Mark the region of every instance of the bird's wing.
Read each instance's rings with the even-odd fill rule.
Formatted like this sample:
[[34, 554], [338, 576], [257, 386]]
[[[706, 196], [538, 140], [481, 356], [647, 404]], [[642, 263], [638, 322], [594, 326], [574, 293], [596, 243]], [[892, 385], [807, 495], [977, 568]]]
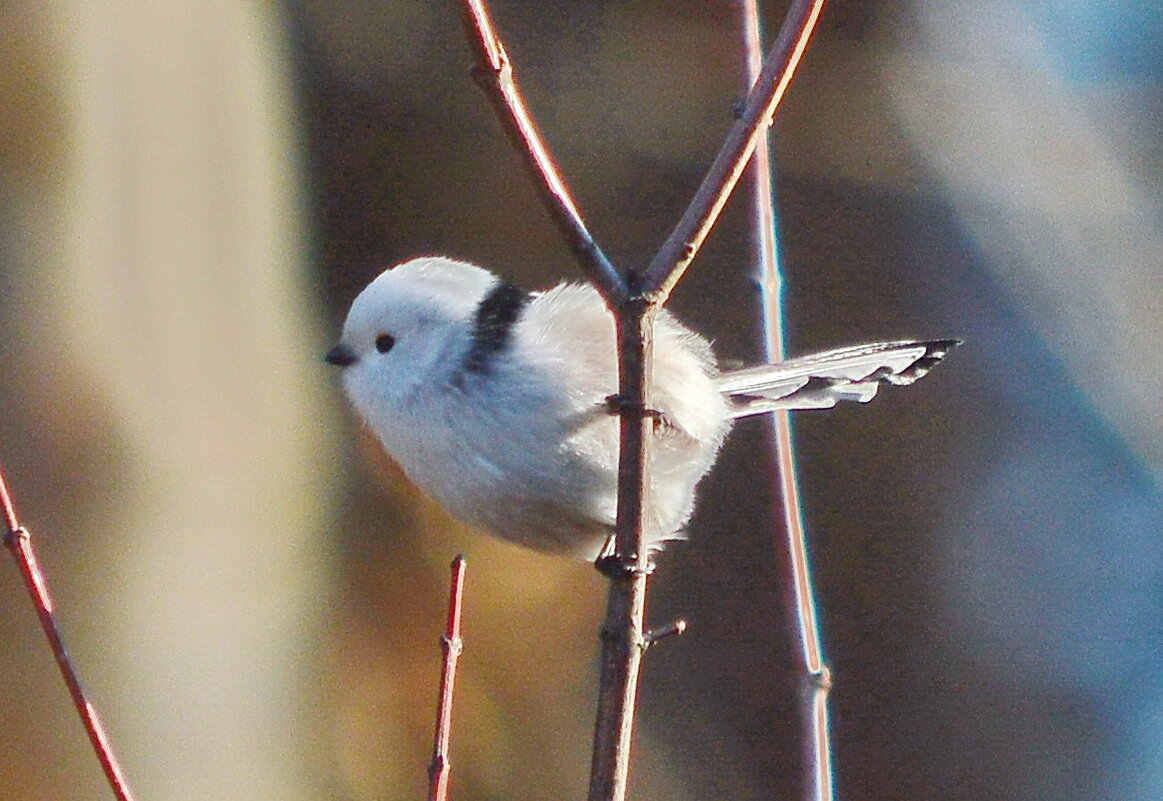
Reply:
[[783, 409], [815, 409], [832, 407], [839, 401], [867, 402], [874, 396], [881, 384], [908, 385], [922, 377], [952, 350], [961, 340], [947, 339], [928, 341], [896, 341], [847, 347], [769, 365], [763, 365], [723, 373], [717, 380], [718, 388], [732, 400], [732, 417], [740, 417]]

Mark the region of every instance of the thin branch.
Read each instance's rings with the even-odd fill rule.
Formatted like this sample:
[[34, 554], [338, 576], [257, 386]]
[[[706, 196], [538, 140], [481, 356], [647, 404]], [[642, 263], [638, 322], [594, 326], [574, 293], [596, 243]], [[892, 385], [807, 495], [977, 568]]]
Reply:
[[688, 627], [686, 621], [682, 619], [677, 619], [666, 626], [648, 631], [645, 635], [644, 639], [644, 643], [646, 647], [652, 646], [659, 641], [667, 638], [685, 633]]
[[588, 801], [621, 801], [626, 796], [636, 700], [636, 693], [642, 657], [647, 645], [643, 631], [647, 583], [645, 573], [633, 572], [622, 578], [612, 578], [607, 598], [607, 612], [601, 631], [602, 648], [601, 652], [598, 708], [595, 724]]
[[0, 504], [5, 524], [4, 545], [12, 554], [20, 571], [75, 707], [85, 728], [92, 747], [117, 801], [133, 801], [132, 794], [94, 706], [89, 700], [80, 682], [63, 641], [53, 610], [53, 603], [44, 574], [39, 566], [28, 530], [19, 524], [2, 470], [0, 470]]
[[484, 0], [460, 0], [464, 29], [475, 59], [474, 78], [490, 100], [506, 134], [517, 151], [523, 156], [522, 160], [545, 207], [578, 259], [582, 268], [612, 306], [626, 300], [627, 284], [590, 234], [526, 108], [515, 79], [509, 57], [491, 22]]
[[2, 468], [0, 468], [0, 511], [3, 515], [5, 526], [4, 544], [9, 547], [11, 539], [21, 527], [19, 524], [14, 505], [11, 499]]
[[804, 52], [825, 0], [795, 0], [786, 16], [778, 37], [765, 61], [761, 72], [748, 95], [738, 118], [695, 195], [676, 227], [647, 267], [642, 284], [643, 290], [659, 303], [664, 302], [695, 256], [715, 222], [744, 169], [758, 139], [766, 131]]
[[446, 801], [450, 770], [449, 752], [453, 698], [457, 664], [462, 648], [460, 633], [463, 589], [466, 560], [459, 554], [450, 564], [451, 572], [448, 614], [445, 633], [441, 639], [443, 658], [432, 758], [428, 771], [429, 781], [429, 801]]
[[[798, 487], [789, 411], [780, 410], [771, 413], [770, 440], [777, 467], [778, 485], [784, 513], [784, 528], [795, 603], [795, 617], [801, 656], [801, 669], [811, 680], [803, 698], [804, 747], [806, 797], [818, 801], [832, 801], [831, 755], [827, 708], [831, 679], [823, 662], [820, 634], [814, 604], [800, 494]], [[752, 162], [755, 217], [754, 221], [766, 358], [770, 362], [780, 362], [785, 357], [782, 294], [783, 285], [777, 249], [773, 174], [769, 132], [766, 128], [757, 139]], [[760, 76], [762, 53], [758, 0], [743, 0], [743, 23], [748, 85], [753, 85]]]

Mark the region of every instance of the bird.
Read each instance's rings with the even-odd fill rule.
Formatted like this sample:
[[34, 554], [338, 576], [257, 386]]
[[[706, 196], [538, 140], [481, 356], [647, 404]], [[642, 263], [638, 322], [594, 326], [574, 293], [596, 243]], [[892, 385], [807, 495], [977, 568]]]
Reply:
[[[355, 411], [410, 480], [459, 520], [502, 539], [540, 551], [595, 561], [609, 550], [616, 518], [619, 439], [615, 324], [607, 305], [593, 284], [565, 282], [543, 292], [528, 292], [471, 263], [440, 256], [422, 256], [386, 269], [360, 292], [350, 306], [338, 343], [325, 355], [325, 361], [342, 369], [342, 384]], [[669, 541], [683, 539], [695, 505], [696, 484], [709, 472], [735, 419], [782, 409], [821, 409], [842, 401], [868, 402], [882, 385], [909, 385], [929, 372], [960, 340], [892, 341], [842, 348], [772, 364], [721, 371], [708, 341], [663, 308], [655, 320], [650, 404], [652, 417], [643, 518], [644, 542], [652, 557]]]

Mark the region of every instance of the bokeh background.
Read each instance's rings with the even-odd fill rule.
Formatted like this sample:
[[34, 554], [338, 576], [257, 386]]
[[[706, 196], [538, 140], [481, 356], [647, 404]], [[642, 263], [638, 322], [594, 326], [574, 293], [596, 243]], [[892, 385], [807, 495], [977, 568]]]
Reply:
[[[0, 3], [0, 458], [54, 588], [69, 644], [141, 799], [414, 799], [424, 792], [448, 562], [460, 550], [469, 558], [465, 649], [454, 731], [453, 792], [459, 800], [580, 798], [585, 790], [604, 584], [590, 567], [529, 554], [460, 527], [408, 487], [344, 408], [336, 375], [319, 361], [357, 289], [388, 264], [438, 252], [479, 261], [532, 288], [579, 276], [474, 85], [454, 3], [413, 0], [90, 0]], [[1163, 415], [1163, 7], [1149, 0], [833, 0], [774, 127], [792, 352], [902, 335], [965, 337], [967, 344], [926, 381], [859, 407], [799, 416], [796, 427], [826, 649], [838, 681], [832, 697], [839, 797], [864, 800], [1157, 799], [1163, 784], [1163, 687], [1161, 614]], [[696, 801], [797, 798], [801, 788], [798, 693], [762, 422], [744, 421], [706, 483], [689, 541], [667, 550], [653, 584], [651, 621], [687, 617], [692, 631], [648, 654], [631, 796]], [[728, 128], [743, 73], [737, 6], [724, 0], [497, 3], [493, 10], [536, 116], [593, 229], [618, 265], [643, 264], [671, 229]], [[9, 755], [0, 764], [0, 797], [15, 800], [107, 797], [14, 569], [0, 567], [0, 722]], [[730, 360], [758, 358], [759, 340], [747, 204], [739, 194], [672, 302]], [[784, 5], [767, 4], [771, 33]]]

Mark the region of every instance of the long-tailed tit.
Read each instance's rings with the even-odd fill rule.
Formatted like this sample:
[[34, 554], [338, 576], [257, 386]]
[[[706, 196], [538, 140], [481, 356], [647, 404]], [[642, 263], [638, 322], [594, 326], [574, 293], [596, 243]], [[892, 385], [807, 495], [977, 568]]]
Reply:
[[[353, 302], [339, 342], [325, 359], [343, 368], [344, 386], [356, 410], [411, 480], [461, 520], [500, 537], [539, 550], [592, 559], [600, 554], [615, 522], [619, 427], [610, 402], [617, 390], [614, 320], [597, 291], [587, 284], [561, 284], [545, 292], [527, 293], [477, 266], [438, 256], [414, 259], [381, 273]], [[695, 484], [709, 471], [735, 418], [777, 410], [827, 408], [841, 400], [870, 401], [881, 384], [908, 385], [928, 372], [959, 341], [889, 342], [849, 347], [776, 364], [720, 372], [707, 340], [662, 310], [656, 319], [650, 404], [657, 418], [650, 443], [644, 527], [647, 545], [655, 551], [667, 540], [679, 539], [693, 509]]]

